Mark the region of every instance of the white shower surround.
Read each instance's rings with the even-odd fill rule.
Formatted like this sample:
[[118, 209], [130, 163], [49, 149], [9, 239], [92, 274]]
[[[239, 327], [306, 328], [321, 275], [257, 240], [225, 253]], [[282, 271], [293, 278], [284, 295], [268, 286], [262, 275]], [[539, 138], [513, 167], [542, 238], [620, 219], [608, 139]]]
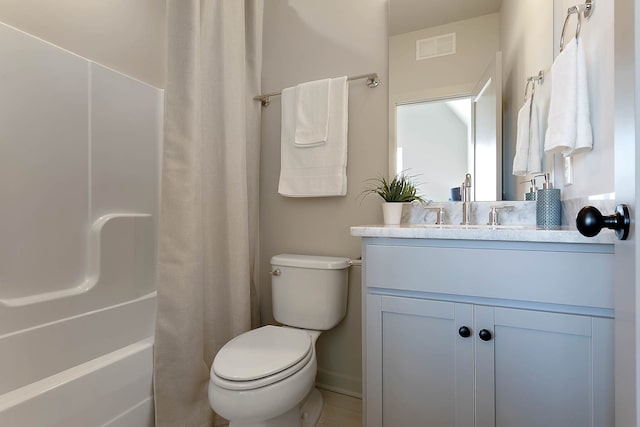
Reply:
[[0, 425], [98, 425], [153, 426], [152, 355], [156, 300], [155, 269], [159, 160], [162, 135], [163, 91], [118, 73], [6, 25], [0, 23], [0, 196], [3, 200], [2, 227], [0, 231], [0, 379]]

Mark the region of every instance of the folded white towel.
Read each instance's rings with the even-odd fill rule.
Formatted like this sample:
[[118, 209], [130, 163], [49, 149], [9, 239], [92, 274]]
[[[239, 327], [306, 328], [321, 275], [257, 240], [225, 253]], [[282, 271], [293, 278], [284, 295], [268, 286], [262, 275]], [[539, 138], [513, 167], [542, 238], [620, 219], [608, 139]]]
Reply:
[[513, 163], [513, 175], [520, 176], [525, 176], [527, 173], [529, 157], [530, 139], [530, 125], [531, 103], [531, 99], [529, 97], [519, 111], [517, 118], [517, 128], [516, 151]]
[[298, 84], [295, 89], [296, 106], [295, 107], [296, 115], [294, 144], [303, 147], [307, 147], [325, 143], [327, 139], [329, 117], [330, 79], [325, 79], [306, 83]]
[[586, 74], [586, 64], [584, 56], [584, 51], [579, 40], [572, 39], [558, 56], [553, 64], [551, 72], [553, 77], [547, 129], [545, 139], [545, 152], [558, 152], [569, 155], [592, 148], [592, 133], [589, 115], [589, 107], [588, 88]]
[[347, 192], [347, 180], [346, 173], [347, 157], [348, 99], [347, 77], [332, 79], [330, 85], [330, 95], [329, 120], [326, 143], [304, 148], [294, 145], [296, 122], [296, 101], [295, 88], [286, 88], [282, 93], [281, 144], [281, 168], [278, 191], [282, 195], [290, 197], [311, 197], [344, 196]]

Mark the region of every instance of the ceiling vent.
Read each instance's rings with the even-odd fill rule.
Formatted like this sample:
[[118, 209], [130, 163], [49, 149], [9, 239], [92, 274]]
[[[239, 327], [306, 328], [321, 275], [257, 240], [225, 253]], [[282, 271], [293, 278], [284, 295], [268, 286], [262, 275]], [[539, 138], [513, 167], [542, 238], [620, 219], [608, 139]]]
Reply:
[[442, 56], [456, 54], [456, 33], [451, 33], [443, 35], [419, 40], [416, 41], [416, 60], [422, 60]]

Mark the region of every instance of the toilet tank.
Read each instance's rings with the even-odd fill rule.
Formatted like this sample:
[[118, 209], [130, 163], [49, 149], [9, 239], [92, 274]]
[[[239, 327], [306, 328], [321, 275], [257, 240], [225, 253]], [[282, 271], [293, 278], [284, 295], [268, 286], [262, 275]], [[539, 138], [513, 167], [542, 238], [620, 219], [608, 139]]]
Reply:
[[288, 254], [282, 254], [271, 257], [272, 273], [272, 299], [273, 313], [275, 320], [283, 324], [304, 329], [327, 330], [336, 326], [345, 317], [347, 305], [348, 281], [348, 269], [352, 262], [347, 258]]

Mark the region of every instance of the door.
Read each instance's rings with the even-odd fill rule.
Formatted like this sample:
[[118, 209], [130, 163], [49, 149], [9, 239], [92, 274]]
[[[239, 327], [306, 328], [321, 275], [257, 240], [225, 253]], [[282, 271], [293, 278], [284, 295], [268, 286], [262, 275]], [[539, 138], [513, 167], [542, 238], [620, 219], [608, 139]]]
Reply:
[[477, 82], [472, 94], [472, 130], [474, 146], [474, 161], [469, 163], [474, 165], [473, 177], [474, 181], [473, 189], [474, 193], [473, 201], [487, 201], [502, 200], [502, 175], [501, 168], [495, 165], [502, 165], [502, 57], [501, 52], [497, 52], [495, 57], [487, 67], [479, 81]]
[[613, 427], [613, 323], [611, 319], [525, 310], [476, 306], [476, 330], [488, 329], [492, 337], [485, 341], [481, 339], [476, 342], [477, 409], [476, 427], [536, 427], [540, 426], [557, 427], [579, 427], [588, 426]]
[[367, 394], [366, 425], [370, 427], [419, 426], [447, 426], [468, 427], [474, 425], [474, 388], [473, 335], [459, 332], [460, 327], [467, 327], [471, 333], [473, 309], [471, 305], [419, 299], [374, 295], [367, 295]]
[[637, 171], [638, 161], [636, 150], [636, 127], [638, 123], [638, 111], [637, 107], [640, 91], [638, 68], [634, 65], [638, 60], [635, 53], [640, 43], [640, 23], [634, 19], [640, 7], [640, 0], [616, 0], [614, 9], [615, 69], [615, 190], [617, 203], [625, 203], [631, 208], [632, 224], [628, 241], [616, 241], [614, 282], [615, 296], [615, 372], [616, 426], [639, 426], [638, 412], [640, 406], [638, 389], [640, 385], [639, 353], [637, 348], [639, 344], [637, 336], [640, 330], [640, 314], [637, 301], [640, 288], [640, 277], [637, 272], [638, 242], [635, 225], [637, 192], [639, 188]]

